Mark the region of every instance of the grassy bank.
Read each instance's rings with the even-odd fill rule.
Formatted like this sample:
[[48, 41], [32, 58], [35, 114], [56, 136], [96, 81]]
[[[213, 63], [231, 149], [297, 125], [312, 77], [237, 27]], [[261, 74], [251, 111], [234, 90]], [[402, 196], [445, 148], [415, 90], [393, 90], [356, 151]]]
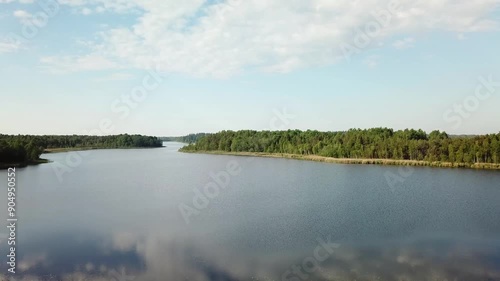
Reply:
[[433, 162], [427, 161], [402, 160], [382, 159], [362, 159], [340, 158], [325, 157], [316, 155], [302, 155], [296, 154], [274, 153], [250, 152], [237, 152], [215, 151], [181, 151], [187, 153], [195, 153], [208, 154], [225, 155], [242, 156], [257, 157], [280, 158], [303, 160], [320, 162], [344, 164], [361, 164], [384, 165], [415, 166], [441, 167], [444, 168], [460, 168], [481, 169], [500, 170], [500, 164], [482, 163], [476, 163], [472, 164], [466, 163], [461, 163], [443, 162], [437, 161]]

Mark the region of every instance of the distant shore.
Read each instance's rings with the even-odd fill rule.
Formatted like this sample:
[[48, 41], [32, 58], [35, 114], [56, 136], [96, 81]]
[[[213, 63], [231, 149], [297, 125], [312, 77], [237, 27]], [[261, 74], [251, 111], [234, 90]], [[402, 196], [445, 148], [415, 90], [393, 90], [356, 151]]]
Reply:
[[[47, 154], [52, 153], [59, 153], [77, 151], [97, 150], [108, 149], [143, 149], [160, 148], [165, 146], [159, 147], [118, 147], [114, 148], [106, 147], [79, 147], [57, 148], [52, 148], [44, 149], [42, 152]], [[0, 163], [0, 170], [9, 169], [7, 168], [15, 167], [19, 168], [20, 167], [25, 167], [31, 165], [36, 165], [40, 164], [49, 163], [50, 161], [46, 159], [39, 159], [35, 161], [22, 162], [18, 163]]]
[[43, 153], [58, 153], [76, 151], [98, 150], [109, 149], [148, 149], [161, 148], [166, 146], [161, 146], [159, 147], [78, 147], [58, 148], [50, 148], [44, 149]]
[[373, 159], [337, 158], [314, 155], [301, 155], [297, 154], [275, 153], [251, 152], [238, 152], [216, 151], [180, 151], [186, 153], [208, 154], [223, 155], [242, 156], [255, 157], [281, 158], [301, 160], [342, 164], [361, 164], [384, 165], [411, 166], [425, 166], [430, 167], [453, 168], [485, 169], [490, 170], [500, 170], [500, 164], [484, 163], [475, 163], [471, 164], [467, 163], [458, 163], [435, 161], [400, 160], [386, 159]]
[[126, 149], [149, 148], [163, 147], [163, 142], [156, 137], [151, 136], [122, 134], [118, 135], [99, 136], [91, 135], [8, 135], [0, 134], [0, 167], [4, 168], [13, 166], [20, 167], [51, 162], [40, 157], [44, 153], [53, 153], [79, 151], [101, 149]]

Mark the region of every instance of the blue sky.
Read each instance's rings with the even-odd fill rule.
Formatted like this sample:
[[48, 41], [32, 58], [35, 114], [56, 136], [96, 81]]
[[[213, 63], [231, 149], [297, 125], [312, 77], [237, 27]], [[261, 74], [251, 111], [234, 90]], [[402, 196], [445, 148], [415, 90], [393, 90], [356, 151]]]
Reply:
[[[180, 135], [196, 132], [214, 132], [226, 129], [313, 129], [329, 131], [376, 127], [439, 129], [454, 134], [498, 133], [500, 129], [500, 65], [499, 0], [455, 1], [337, 1], [315, 0], [224, 1], [120, 0], [42, 0], [0, 0], [0, 99], [2, 107], [0, 133], [19, 134], [80, 134], [90, 132], [100, 134], [137, 133], [155, 135]], [[287, 112], [294, 117], [275, 128], [272, 124], [277, 112]], [[143, 89], [146, 97], [125, 104], [122, 100], [138, 89]], [[146, 90], [143, 79], [154, 81], [154, 87]], [[161, 80], [150, 79], [152, 70], [161, 74]], [[368, 44], [364, 45], [355, 40], [368, 37]], [[107, 123], [105, 131], [101, 127], [101, 122]], [[350, 54], [345, 50], [357, 50]]]

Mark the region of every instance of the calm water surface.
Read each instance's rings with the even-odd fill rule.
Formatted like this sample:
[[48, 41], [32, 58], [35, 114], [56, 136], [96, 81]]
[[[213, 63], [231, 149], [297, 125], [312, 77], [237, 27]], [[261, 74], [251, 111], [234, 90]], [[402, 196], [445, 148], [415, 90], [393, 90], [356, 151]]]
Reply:
[[[294, 280], [500, 280], [500, 172], [427, 168], [414, 168], [413, 172], [399, 167], [360, 165], [342, 165], [280, 159], [188, 154], [176, 152], [183, 144], [166, 142], [167, 147], [158, 149], [98, 150], [83, 155], [80, 163], [69, 152], [43, 155], [54, 163], [17, 169], [18, 196], [18, 259], [16, 280]], [[4, 235], [1, 242], [0, 271], [5, 274], [7, 249]], [[7, 186], [7, 171], [0, 171], [0, 186]], [[1, 205], [6, 206], [6, 190], [2, 188]], [[0, 217], [6, 218], [6, 208], [1, 207]]]

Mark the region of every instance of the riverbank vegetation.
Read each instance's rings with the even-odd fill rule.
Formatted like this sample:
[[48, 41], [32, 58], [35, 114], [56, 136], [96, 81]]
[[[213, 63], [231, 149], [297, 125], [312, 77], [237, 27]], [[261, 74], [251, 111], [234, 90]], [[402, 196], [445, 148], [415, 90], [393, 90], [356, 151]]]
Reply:
[[204, 152], [240, 154], [245, 153], [252, 153], [256, 156], [271, 156], [341, 163], [412, 165], [427, 166], [486, 168], [500, 168], [500, 134], [494, 134], [475, 136], [449, 136], [446, 132], [434, 131], [429, 134], [421, 130], [408, 129], [396, 131], [386, 128], [357, 129], [341, 132], [328, 132], [291, 130], [285, 131], [225, 131], [205, 136], [194, 143], [181, 148], [182, 152]]
[[39, 157], [45, 151], [63, 151], [85, 149], [120, 148], [140, 148], [161, 147], [163, 142], [156, 137], [137, 135], [130, 135], [126, 134], [110, 136], [82, 136], [78, 135], [62, 136], [51, 135], [43, 136], [21, 135], [0, 135], [0, 168], [10, 165], [19, 166], [47, 162]]

